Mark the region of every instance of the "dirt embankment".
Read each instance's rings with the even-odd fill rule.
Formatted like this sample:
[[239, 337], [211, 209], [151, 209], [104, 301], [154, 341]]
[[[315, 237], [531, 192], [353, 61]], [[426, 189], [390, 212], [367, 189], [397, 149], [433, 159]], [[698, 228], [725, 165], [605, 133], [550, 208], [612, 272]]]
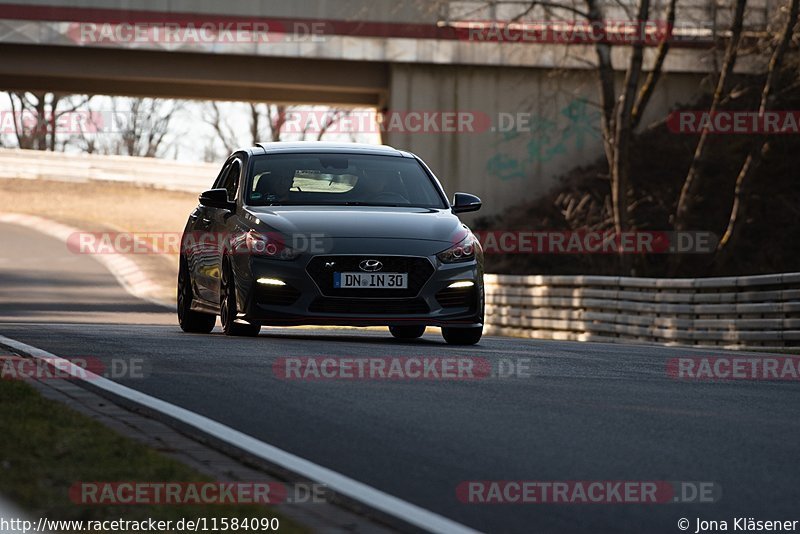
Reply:
[[[740, 238], [724, 257], [711, 254], [694, 254], [683, 258], [675, 275], [688, 277], [740, 275], [800, 271], [800, 134], [782, 134], [769, 136], [770, 150], [753, 176], [745, 226]], [[630, 194], [634, 229], [639, 230], [670, 231], [678, 197], [698, 140], [698, 135], [673, 133], [663, 121], [646, 129], [636, 137], [632, 152]], [[608, 166], [602, 157], [592, 165], [575, 169], [560, 179], [560, 184], [545, 197], [515, 206], [501, 216], [481, 219], [474, 226], [476, 230], [612, 230]], [[691, 229], [723, 235], [728, 221], [734, 194], [735, 179], [755, 139], [750, 135], [712, 135], [702, 172], [697, 205], [692, 215]], [[612, 254], [487, 254], [487, 272], [518, 274], [620, 274], [617, 258]], [[632, 266], [637, 276], [666, 276], [669, 272], [669, 257], [665, 254], [632, 256]], [[725, 102], [725, 110], [752, 110], [758, 107], [760, 81], [739, 87], [736, 97]], [[800, 92], [789, 83], [770, 108], [776, 110], [800, 110]], [[697, 110], [708, 109], [709, 101], [705, 99], [680, 108]]]

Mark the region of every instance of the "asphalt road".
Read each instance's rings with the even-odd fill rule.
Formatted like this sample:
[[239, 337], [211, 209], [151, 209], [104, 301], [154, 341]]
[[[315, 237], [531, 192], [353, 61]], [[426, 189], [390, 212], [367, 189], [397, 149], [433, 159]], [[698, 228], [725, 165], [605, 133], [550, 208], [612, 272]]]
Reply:
[[[224, 338], [217, 330], [210, 335], [181, 334], [173, 315], [127, 295], [92, 257], [71, 255], [61, 243], [19, 227], [0, 224], [0, 334], [66, 357], [140, 358], [148, 362], [146, 377], [119, 379], [121, 383], [196, 412], [406, 500], [480, 530], [491, 532], [679, 532], [678, 519], [690, 518], [692, 533], [696, 519], [733, 521], [735, 517], [800, 521], [800, 471], [797, 453], [800, 440], [800, 385], [796, 382], [681, 382], [666, 375], [667, 360], [682, 355], [725, 355], [724, 351], [542, 341], [487, 337], [476, 347], [452, 349], [438, 335], [428, 334], [418, 342], [397, 342], [386, 331], [265, 329], [257, 339]], [[723, 497], [716, 503], [684, 504], [465, 504], [456, 499], [456, 486], [469, 480], [531, 480], [706, 481], [721, 487]], [[272, 364], [279, 358], [302, 356], [465, 356], [530, 363], [530, 376], [462, 381], [284, 381], [275, 376]]]

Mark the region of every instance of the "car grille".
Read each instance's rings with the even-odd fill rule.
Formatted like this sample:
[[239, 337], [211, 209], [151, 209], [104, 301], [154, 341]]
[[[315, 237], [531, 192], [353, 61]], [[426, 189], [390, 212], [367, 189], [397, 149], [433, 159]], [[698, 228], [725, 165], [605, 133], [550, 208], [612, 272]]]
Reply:
[[288, 285], [284, 286], [267, 286], [259, 285], [256, 291], [257, 303], [268, 306], [288, 306], [294, 304], [300, 296], [300, 291]]
[[436, 299], [443, 308], [458, 308], [463, 307], [474, 308], [476, 300], [474, 287], [468, 288], [447, 288], [440, 291], [436, 294]]
[[[415, 297], [434, 272], [434, 267], [428, 259], [423, 257], [393, 256], [315, 256], [305, 268], [325, 296], [343, 297], [402, 298]], [[389, 273], [408, 273], [408, 289], [342, 289], [333, 287], [333, 272], [361, 272], [359, 265], [365, 259], [373, 259], [381, 261], [384, 265], [380, 272]], [[333, 263], [333, 267], [326, 267], [326, 263]]]
[[319, 297], [314, 300], [309, 308], [309, 312], [320, 313], [353, 314], [364, 315], [394, 315], [425, 314], [429, 313], [430, 309], [423, 299], [358, 299], [336, 298]]

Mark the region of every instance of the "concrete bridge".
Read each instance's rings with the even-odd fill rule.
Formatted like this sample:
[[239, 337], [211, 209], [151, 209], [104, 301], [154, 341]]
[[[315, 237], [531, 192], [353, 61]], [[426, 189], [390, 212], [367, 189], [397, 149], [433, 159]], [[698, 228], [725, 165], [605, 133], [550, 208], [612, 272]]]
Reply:
[[[552, 186], [556, 177], [576, 165], [589, 163], [601, 154], [593, 47], [545, 26], [557, 19], [540, 9], [526, 13], [528, 1], [500, 2], [487, 9], [482, 1], [310, 0], [279, 1], [216, 0], [180, 0], [139, 2], [91, 0], [0, 0], [0, 90], [33, 90], [99, 94], [337, 105], [422, 113], [465, 111], [484, 118], [481, 128], [447, 132], [388, 130], [382, 138], [387, 143], [416, 152], [428, 161], [450, 191], [466, 190], [482, 196], [487, 213], [495, 213], [516, 202], [541, 194]], [[711, 0], [696, 0], [681, 7], [676, 27], [679, 38], [666, 64], [666, 74], [644, 121], [660, 116], [677, 103], [691, 102], [703, 77], [714, 68], [714, 58], [708, 46], [716, 31], [725, 27], [727, 11]], [[762, 0], [748, 9], [748, 30], [760, 31], [779, 0]], [[607, 20], [631, 19], [624, 4], [608, 0]], [[627, 47], [613, 48], [614, 65], [625, 65]], [[663, 19], [663, 2], [654, 2], [652, 19]], [[500, 26], [497, 21], [516, 20], [516, 27]], [[652, 62], [654, 49], [650, 46], [645, 57]]]

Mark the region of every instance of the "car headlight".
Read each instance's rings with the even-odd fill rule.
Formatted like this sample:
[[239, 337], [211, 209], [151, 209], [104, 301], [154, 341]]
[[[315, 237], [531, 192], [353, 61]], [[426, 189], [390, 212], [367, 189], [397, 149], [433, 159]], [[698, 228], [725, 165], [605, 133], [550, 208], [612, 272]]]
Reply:
[[246, 244], [248, 252], [252, 255], [279, 260], [293, 260], [299, 256], [300, 252], [286, 245], [279, 235], [266, 235], [251, 229], [246, 235]]
[[471, 261], [475, 259], [477, 250], [479, 249], [480, 245], [476, 237], [470, 233], [466, 238], [454, 246], [444, 251], [437, 254], [438, 259], [444, 263], [454, 263]]

